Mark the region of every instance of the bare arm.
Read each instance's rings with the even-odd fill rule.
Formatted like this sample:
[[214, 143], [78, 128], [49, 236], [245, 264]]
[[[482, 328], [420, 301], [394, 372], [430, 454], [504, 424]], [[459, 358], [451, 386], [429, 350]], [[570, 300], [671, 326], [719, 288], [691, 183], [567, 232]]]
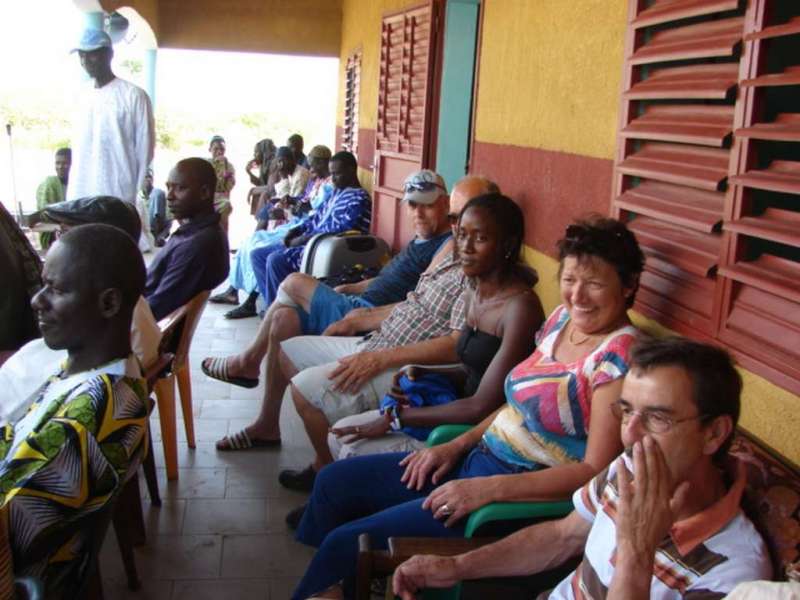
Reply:
[[504, 401], [504, 380], [511, 369], [530, 355], [535, 346], [534, 337], [543, 319], [538, 300], [533, 294], [524, 294], [513, 299], [506, 305], [503, 320], [503, 334], [501, 347], [494, 357], [481, 380], [479, 387], [473, 395], [440, 405], [427, 407], [411, 407], [401, 410], [401, 419], [404, 425], [430, 427], [445, 423], [476, 423], [500, 406]]
[[352, 310], [342, 319], [328, 326], [325, 330], [322, 335], [348, 336], [364, 332], [373, 331], [379, 328], [384, 319], [387, 318], [397, 304], [392, 304], [378, 307], [366, 308], [360, 308]]
[[425, 588], [450, 586], [461, 580], [494, 577], [505, 577], [527, 575], [542, 572], [558, 566], [573, 556], [580, 554], [583, 550], [592, 525], [574, 512], [563, 519], [545, 522], [525, 528], [503, 539], [470, 552], [452, 557], [424, 556], [415, 556], [398, 567], [393, 578], [394, 592], [404, 600], [414, 600], [416, 591]]
[[356, 282], [347, 284], [343, 284], [335, 287], [334, 291], [345, 294], [361, 294], [365, 292], [370, 283], [377, 278], [372, 278], [366, 279]]

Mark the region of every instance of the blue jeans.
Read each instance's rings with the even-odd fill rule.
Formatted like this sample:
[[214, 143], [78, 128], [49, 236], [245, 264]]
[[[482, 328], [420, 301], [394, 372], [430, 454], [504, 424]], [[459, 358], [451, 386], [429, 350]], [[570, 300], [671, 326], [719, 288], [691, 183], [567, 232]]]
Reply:
[[[343, 579], [346, 599], [352, 597], [358, 550], [358, 535], [368, 533], [374, 548], [386, 548], [388, 538], [394, 536], [429, 537], [461, 537], [464, 532], [464, 522], [447, 529], [429, 510], [423, 510], [421, 506], [424, 500], [436, 486], [429, 483], [420, 491], [410, 490], [399, 480], [405, 468], [398, 465], [407, 453], [391, 453], [350, 458], [332, 463], [321, 470], [316, 479], [313, 491], [296, 535], [298, 541], [318, 548], [306, 572], [292, 596], [293, 600], [302, 600], [325, 589]], [[517, 473], [524, 469], [500, 461], [481, 444], [470, 452], [439, 484], [455, 479]]]
[[296, 258], [302, 256], [303, 247], [288, 248], [281, 242], [253, 249], [250, 254], [252, 265], [259, 291], [265, 302], [266, 306], [270, 306], [276, 297], [278, 288], [281, 282], [290, 274], [297, 271]]

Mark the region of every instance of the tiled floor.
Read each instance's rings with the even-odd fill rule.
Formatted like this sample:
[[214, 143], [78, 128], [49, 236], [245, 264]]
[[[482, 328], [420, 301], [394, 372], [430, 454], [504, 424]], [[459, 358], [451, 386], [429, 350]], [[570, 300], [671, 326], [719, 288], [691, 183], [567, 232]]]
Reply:
[[146, 545], [135, 550], [142, 589], [134, 593], [127, 589], [118, 548], [112, 530], [105, 541], [101, 563], [105, 596], [109, 599], [164, 600], [213, 599], [282, 600], [288, 598], [314, 551], [294, 541], [283, 519], [286, 513], [305, 501], [305, 495], [283, 489], [277, 482], [277, 473], [281, 468], [306, 466], [313, 455], [300, 421], [291, 405], [284, 405], [281, 420], [283, 446], [278, 450], [255, 450], [217, 453], [213, 444], [222, 434], [239, 430], [257, 414], [263, 387], [249, 390], [213, 381], [201, 373], [200, 362], [205, 356], [224, 356], [243, 348], [254, 335], [260, 320], [253, 318], [230, 322], [221, 316], [229, 307], [207, 304], [192, 345], [191, 359], [196, 450], [189, 449], [179, 420], [179, 481], [166, 482], [157, 414], [153, 414], [152, 425], [162, 505], [154, 508], [144, 492], [143, 504], [148, 536]]

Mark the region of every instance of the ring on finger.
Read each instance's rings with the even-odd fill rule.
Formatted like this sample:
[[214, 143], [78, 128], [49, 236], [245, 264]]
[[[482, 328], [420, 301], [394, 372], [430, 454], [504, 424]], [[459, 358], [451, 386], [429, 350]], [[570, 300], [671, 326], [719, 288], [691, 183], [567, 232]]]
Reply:
[[360, 428], [361, 427], [357, 426], [355, 427], [355, 431], [357, 434], [360, 433]]
[[449, 507], [447, 503], [445, 503], [439, 507], [438, 512], [439, 512], [444, 515], [451, 515], [454, 511]]

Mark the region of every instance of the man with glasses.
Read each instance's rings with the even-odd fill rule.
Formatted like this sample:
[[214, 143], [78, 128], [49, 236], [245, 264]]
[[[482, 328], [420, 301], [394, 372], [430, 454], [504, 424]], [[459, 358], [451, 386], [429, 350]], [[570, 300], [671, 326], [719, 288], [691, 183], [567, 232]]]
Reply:
[[415, 556], [401, 565], [394, 574], [394, 592], [405, 600], [411, 600], [421, 588], [450, 586], [461, 580], [539, 574], [583, 553], [581, 565], [549, 593], [540, 594], [539, 599], [568, 600], [591, 597], [612, 600], [722, 598], [740, 582], [770, 578], [771, 571], [768, 552], [759, 534], [740, 508], [745, 476], [727, 453], [740, 413], [741, 380], [728, 354], [715, 347], [679, 338], [644, 341], [632, 351], [630, 371], [625, 379], [620, 400], [611, 409], [621, 422], [621, 437], [626, 452], [572, 496], [576, 510], [563, 519], [533, 525], [495, 543], [453, 557]]
[[[224, 358], [208, 358], [202, 362], [203, 372], [212, 377], [247, 387], [257, 386], [262, 360], [266, 357], [267, 386], [261, 412], [253, 423], [241, 431], [220, 440], [216, 448], [223, 450], [278, 444], [280, 439], [278, 417], [285, 388], [288, 384], [278, 364], [278, 356], [281, 342], [299, 335], [351, 336], [378, 329], [383, 321], [396, 311], [398, 316], [390, 328], [393, 335], [410, 326], [412, 342], [449, 333], [449, 320], [452, 309], [462, 289], [461, 270], [453, 255], [454, 246], [450, 238], [449, 211], [458, 212], [470, 198], [497, 189], [496, 185], [481, 177], [467, 177], [456, 184], [449, 200], [441, 176], [426, 170], [411, 174], [406, 181], [404, 199], [417, 234], [415, 240], [373, 279], [332, 289], [307, 275], [293, 274], [282, 283], [276, 301], [268, 311], [253, 343], [241, 354]], [[317, 347], [315, 340], [324, 339], [337, 346], [335, 355], [307, 355], [308, 366], [325, 363], [356, 352], [355, 346], [343, 350], [339, 347], [346, 339], [305, 337], [303, 346]], [[413, 325], [427, 319], [424, 328]], [[372, 338], [382, 340], [384, 335], [378, 333]]]

